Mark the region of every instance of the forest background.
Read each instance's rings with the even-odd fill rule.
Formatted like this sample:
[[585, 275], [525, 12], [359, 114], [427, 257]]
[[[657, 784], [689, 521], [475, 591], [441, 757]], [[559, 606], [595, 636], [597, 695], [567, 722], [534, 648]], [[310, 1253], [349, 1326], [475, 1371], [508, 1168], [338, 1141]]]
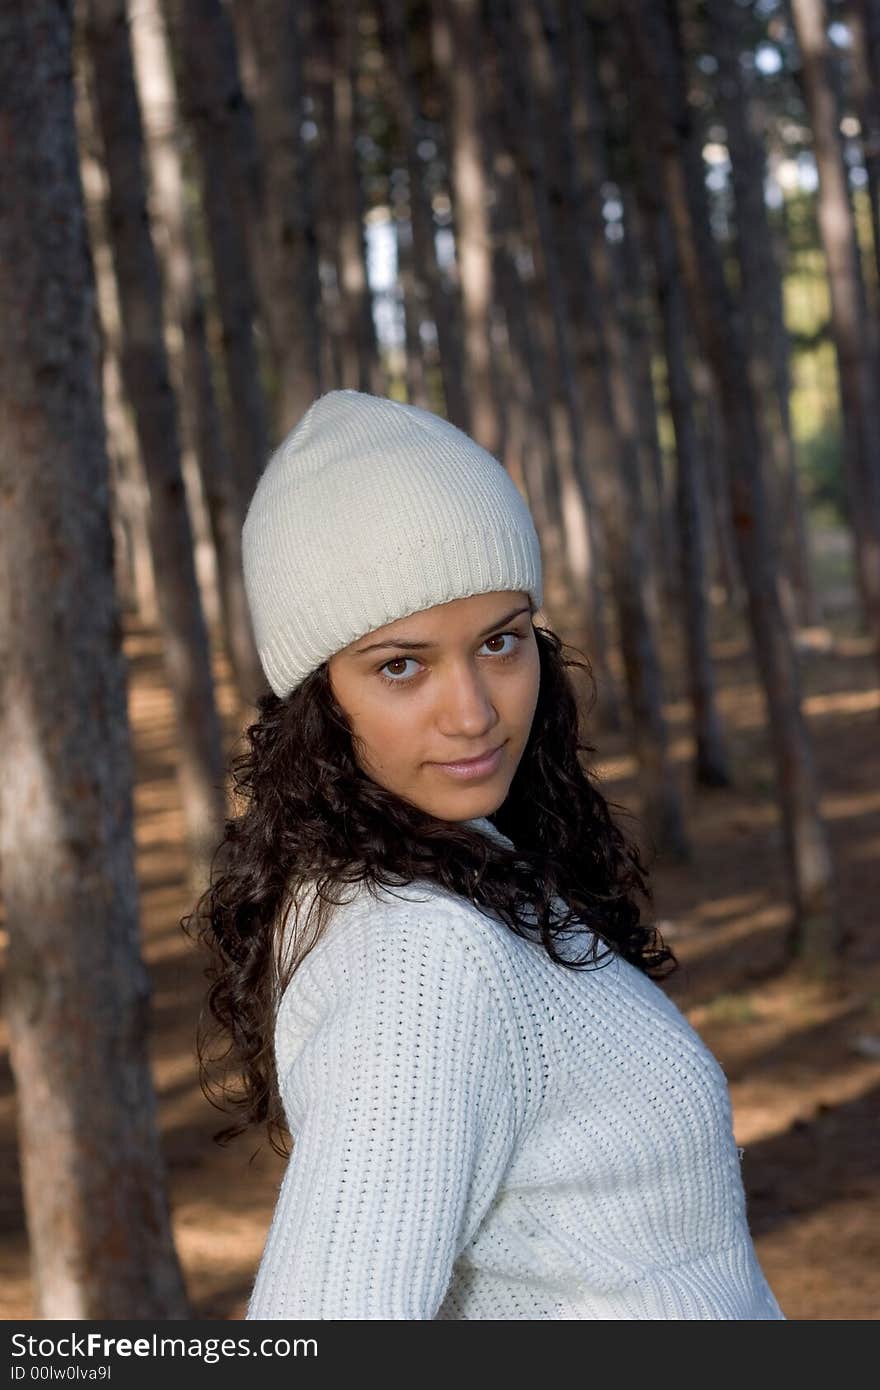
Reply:
[[0, 0], [0, 747], [0, 881], [5, 1012], [0, 1069], [0, 1297], [5, 1318], [242, 1318], [283, 1166], [268, 1146], [211, 1144], [221, 1119], [199, 1090], [193, 1036], [205, 989], [201, 963], [178, 924], [202, 888], [233, 801], [228, 766], [264, 689], [243, 598], [241, 519], [270, 450], [320, 392], [346, 385], [441, 411], [501, 459], [531, 504], [547, 571], [543, 620], [589, 659], [596, 685], [582, 691], [595, 772], [649, 856], [656, 918], [684, 966], [667, 986], [726, 1068], [758, 1256], [789, 1318], [875, 1318], [880, 1290], [880, 959], [876, 912], [880, 834], [880, 0], [77, 0]]

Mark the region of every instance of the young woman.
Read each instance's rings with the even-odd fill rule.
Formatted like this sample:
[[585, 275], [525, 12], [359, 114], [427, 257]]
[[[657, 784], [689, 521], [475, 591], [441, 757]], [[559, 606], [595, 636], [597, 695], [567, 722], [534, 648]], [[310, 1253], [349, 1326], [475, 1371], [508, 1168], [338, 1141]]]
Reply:
[[259, 1124], [294, 1141], [246, 1315], [255, 1319], [783, 1319], [751, 1242], [726, 1080], [720, 1066], [655, 980], [676, 964], [655, 928], [642, 924], [636, 896], [652, 897], [637, 849], [625, 840], [583, 761], [575, 691], [559, 639], [533, 621], [543, 599], [539, 542], [525, 501], [501, 464], [448, 422], [417, 408], [345, 389], [319, 397], [269, 462], [248, 509], [243, 535], [245, 581], [260, 655], [270, 688], [236, 769], [242, 812], [229, 823], [214, 881], [193, 914], [214, 957], [209, 1014], [241, 1085], [229, 1094], [242, 1115], [219, 1139]]

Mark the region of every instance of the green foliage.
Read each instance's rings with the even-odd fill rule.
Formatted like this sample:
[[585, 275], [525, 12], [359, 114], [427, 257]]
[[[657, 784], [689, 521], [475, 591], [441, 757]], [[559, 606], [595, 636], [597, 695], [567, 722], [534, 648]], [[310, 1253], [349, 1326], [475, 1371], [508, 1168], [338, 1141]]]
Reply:
[[791, 407], [792, 425], [808, 506], [812, 512], [821, 511], [834, 525], [847, 523], [847, 500], [843, 463], [836, 360], [829, 329], [830, 301], [824, 255], [818, 243], [814, 209], [801, 194], [787, 200], [786, 221], [791, 238], [787, 272], [784, 279], [785, 319], [791, 346]]
[[799, 455], [809, 503], [831, 513], [836, 521], [846, 524], [848, 515], [848, 504], [841, 456], [842, 442], [838, 419], [832, 419], [820, 426], [799, 443]]

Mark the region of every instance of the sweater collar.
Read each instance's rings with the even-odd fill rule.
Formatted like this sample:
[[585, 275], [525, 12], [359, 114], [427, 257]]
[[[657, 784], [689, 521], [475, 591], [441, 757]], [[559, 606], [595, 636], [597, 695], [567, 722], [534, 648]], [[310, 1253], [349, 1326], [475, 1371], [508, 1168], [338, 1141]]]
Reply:
[[514, 843], [496, 827], [487, 816], [466, 820], [462, 823], [469, 828], [476, 830], [510, 848], [514, 848]]

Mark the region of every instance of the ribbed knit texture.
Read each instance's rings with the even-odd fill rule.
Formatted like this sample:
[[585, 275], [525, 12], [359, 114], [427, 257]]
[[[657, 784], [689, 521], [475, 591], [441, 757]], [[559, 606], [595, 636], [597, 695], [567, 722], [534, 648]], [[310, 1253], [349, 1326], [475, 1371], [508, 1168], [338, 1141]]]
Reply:
[[[425, 882], [373, 899], [364, 892], [339, 910], [288, 986], [278, 1015], [276, 1053], [283, 1099], [294, 1142], [246, 1315], [248, 1319], [456, 1320], [463, 1319], [783, 1319], [751, 1243], [726, 1077], [718, 1063], [661, 987], [618, 956], [598, 969], [571, 971], [552, 962], [538, 941], [523, 939], [464, 900]], [[486, 817], [467, 823], [510, 845]], [[582, 959], [585, 937], [572, 935], [563, 949]]]
[[501, 463], [460, 430], [433, 412], [348, 389], [331, 391], [316, 400], [268, 461], [249, 506], [242, 533], [242, 558], [245, 586], [260, 660], [272, 690], [282, 698], [328, 658], [368, 632], [417, 611], [474, 594], [507, 590], [528, 592], [536, 609], [543, 603], [539, 539], [525, 499]]

